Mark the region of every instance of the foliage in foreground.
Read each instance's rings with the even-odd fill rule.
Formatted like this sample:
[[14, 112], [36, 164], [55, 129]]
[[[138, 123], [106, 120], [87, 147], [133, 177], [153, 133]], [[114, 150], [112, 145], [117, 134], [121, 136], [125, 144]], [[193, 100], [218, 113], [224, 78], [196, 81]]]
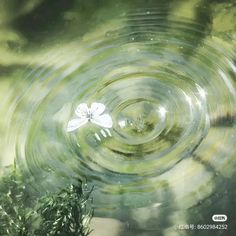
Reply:
[[29, 235], [33, 235], [31, 223], [32, 223], [31, 219], [32, 219], [34, 213], [30, 207], [28, 202], [31, 202], [30, 196], [29, 196], [27, 191], [26, 186], [22, 181], [21, 176], [18, 175], [15, 170], [13, 170], [1, 179], [0, 184], [0, 220], [1, 224], [0, 231], [0, 235]]
[[41, 198], [40, 201], [39, 207], [37, 211], [40, 215], [43, 223], [43, 227], [36, 233], [39, 235], [72, 235], [78, 235], [87, 236], [90, 232], [88, 226], [90, 219], [92, 215], [92, 211], [85, 206], [88, 200], [88, 196], [85, 196], [81, 187], [82, 185], [79, 181], [79, 185], [72, 185], [67, 188], [62, 190], [57, 194], [53, 194]]
[[72, 184], [56, 193], [47, 194], [41, 198], [33, 197], [29, 192], [28, 186], [22, 177], [13, 170], [5, 176], [0, 179], [0, 220], [1, 224], [0, 231], [0, 236], [33, 236], [31, 235], [40, 236], [88, 236], [90, 232], [89, 225], [92, 214], [92, 210], [89, 204], [89, 193], [85, 193], [81, 181], [78, 181], [77, 185]]

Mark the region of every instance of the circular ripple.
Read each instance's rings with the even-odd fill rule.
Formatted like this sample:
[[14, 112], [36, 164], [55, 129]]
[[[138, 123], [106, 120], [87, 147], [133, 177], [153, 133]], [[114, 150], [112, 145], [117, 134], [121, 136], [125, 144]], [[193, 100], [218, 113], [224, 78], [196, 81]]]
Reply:
[[[168, 20], [158, 12], [149, 12], [138, 11], [129, 14], [119, 21], [115, 29], [104, 32], [95, 32], [96, 37], [86, 38], [81, 42], [74, 42], [55, 53], [50, 52], [51, 56], [43, 61], [42, 65], [31, 70], [26, 78], [30, 83], [29, 87], [17, 102], [13, 122], [18, 124], [17, 158], [25, 172], [35, 180], [35, 187], [39, 189], [51, 189], [61, 187], [72, 178], [85, 178], [90, 186], [94, 186], [94, 206], [98, 212], [112, 209], [120, 205], [132, 207], [141, 207], [156, 204], [168, 204], [172, 200], [165, 195], [168, 188], [172, 189], [175, 200], [181, 202], [185, 199], [187, 208], [199, 201], [192, 195], [214, 177], [215, 173], [223, 173], [224, 169], [229, 167], [233, 159], [235, 138], [235, 109], [236, 105], [235, 80], [235, 66], [232, 59], [235, 55], [227, 49], [221, 47], [216, 38], [205, 35], [201, 30], [203, 26], [185, 19]], [[74, 112], [77, 105], [83, 103], [102, 102], [106, 107], [106, 113], [110, 114], [113, 120], [113, 127], [109, 129], [99, 127], [89, 122], [73, 133], [66, 133], [67, 122], [74, 117]], [[197, 45], [192, 42], [192, 35], [199, 34], [202, 39]], [[188, 188], [184, 194], [178, 190], [184, 182]], [[201, 199], [212, 193], [208, 192], [199, 198]]]

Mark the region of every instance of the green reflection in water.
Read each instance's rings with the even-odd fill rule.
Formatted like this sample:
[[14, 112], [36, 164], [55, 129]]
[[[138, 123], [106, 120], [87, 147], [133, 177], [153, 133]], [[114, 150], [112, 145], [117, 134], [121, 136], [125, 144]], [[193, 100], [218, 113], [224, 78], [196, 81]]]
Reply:
[[[33, 188], [43, 192], [49, 189], [54, 191], [64, 186], [73, 178], [78, 177], [88, 182], [89, 186], [94, 186], [94, 207], [96, 216], [116, 218], [125, 223], [124, 235], [170, 235], [174, 230], [172, 226], [188, 222], [201, 222], [201, 216], [210, 220], [210, 214], [225, 210], [232, 218], [235, 212], [219, 197], [227, 190], [226, 196], [233, 196], [233, 187], [227, 187], [227, 183], [231, 184], [235, 165], [235, 102], [235, 6], [233, 1], [121, 1], [117, 2], [111, 1], [36, 1], [21, 1], [21, 5], [15, 1], [1, 3], [0, 55], [0, 87], [2, 104], [1, 108], [0, 129], [3, 138], [0, 143], [2, 152], [1, 165], [6, 165], [12, 162], [15, 156], [26, 177], [34, 178]], [[64, 131], [67, 123], [72, 117], [76, 106], [82, 102], [90, 103], [97, 101], [104, 103], [113, 119], [114, 125], [111, 129], [102, 129], [91, 124], [70, 135]], [[198, 213], [195, 220], [191, 218], [192, 210]], [[222, 203], [226, 208], [217, 208]], [[203, 206], [208, 206], [210, 210], [205, 210]]]

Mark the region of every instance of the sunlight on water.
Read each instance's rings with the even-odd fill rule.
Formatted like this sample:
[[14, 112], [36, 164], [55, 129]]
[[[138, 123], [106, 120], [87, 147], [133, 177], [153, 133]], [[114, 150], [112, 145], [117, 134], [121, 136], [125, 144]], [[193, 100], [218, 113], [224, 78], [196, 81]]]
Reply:
[[[175, 212], [180, 209], [184, 211], [200, 204], [206, 199], [217, 201], [222, 196], [219, 188], [224, 180], [232, 176], [235, 167], [236, 117], [235, 43], [225, 39], [213, 28], [219, 23], [216, 16], [211, 26], [195, 14], [190, 14], [193, 10], [190, 5], [180, 4], [168, 6], [164, 4], [156, 8], [133, 7], [121, 6], [122, 13], [86, 31], [83, 36], [76, 36], [59, 44], [52, 42], [40, 50], [35, 49], [23, 59], [27, 62], [20, 77], [7, 88], [13, 95], [6, 97], [7, 115], [5, 126], [8, 133], [5, 151], [9, 156], [16, 157], [25, 175], [34, 180], [31, 186], [40, 191], [55, 190], [69, 182], [71, 178], [82, 178], [90, 187], [94, 186], [93, 196], [95, 215], [125, 220], [135, 227], [142, 229], [159, 229], [161, 225], [160, 218], [171, 213], [172, 222], [166, 225], [178, 222]], [[92, 109], [95, 103], [103, 106], [99, 112]], [[181, 9], [185, 14], [187, 8], [189, 15], [182, 14]], [[80, 104], [86, 104], [82, 109]]]

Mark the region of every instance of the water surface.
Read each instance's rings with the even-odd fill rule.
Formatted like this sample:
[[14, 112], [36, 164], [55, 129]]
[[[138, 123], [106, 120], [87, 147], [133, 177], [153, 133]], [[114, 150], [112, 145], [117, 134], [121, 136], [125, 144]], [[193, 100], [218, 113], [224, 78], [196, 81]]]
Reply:
[[[103, 1], [87, 3], [83, 1], [61, 1], [54, 3], [43, 1], [32, 1], [32, 5], [24, 1], [20, 4], [1, 3], [0, 69], [1, 113], [2, 150], [1, 165], [6, 166], [16, 159], [26, 177], [32, 179], [32, 188], [42, 193], [49, 190], [55, 191], [79, 177], [86, 182], [89, 188], [94, 186], [93, 197], [95, 216], [115, 219], [123, 222], [122, 235], [216, 235], [230, 235], [235, 219], [235, 212], [231, 206], [235, 204], [236, 104], [235, 4], [231, 1], [119, 1]], [[72, 133], [65, 132], [67, 124], [74, 116], [74, 112], [79, 103], [101, 102], [106, 106], [106, 111], [113, 119], [113, 128], [104, 128], [88, 123]], [[176, 226], [190, 224], [212, 224], [211, 215], [220, 213], [228, 215], [228, 234], [223, 230], [212, 231], [176, 230]]]

